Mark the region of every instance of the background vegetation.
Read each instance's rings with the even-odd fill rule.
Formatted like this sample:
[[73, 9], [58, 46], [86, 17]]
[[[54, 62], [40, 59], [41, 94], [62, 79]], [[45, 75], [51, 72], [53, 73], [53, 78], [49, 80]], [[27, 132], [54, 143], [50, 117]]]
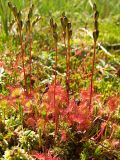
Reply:
[[[9, 0], [0, 0], [0, 160], [53, 160], [109, 160], [113, 159], [120, 160], [120, 35], [120, 1], [116, 0], [54, 0]], [[100, 18], [96, 18], [96, 9], [93, 10], [94, 2], [96, 3]], [[95, 41], [95, 35], [98, 30], [100, 36]]]

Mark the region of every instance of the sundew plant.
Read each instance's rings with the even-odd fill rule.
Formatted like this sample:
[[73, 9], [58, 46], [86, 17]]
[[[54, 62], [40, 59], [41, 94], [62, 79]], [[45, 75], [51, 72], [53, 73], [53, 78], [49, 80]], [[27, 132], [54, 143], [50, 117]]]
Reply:
[[[1, 0], [0, 3], [0, 89], [0, 160], [113, 160], [120, 160], [120, 58], [119, 54], [120, 50], [119, 39], [118, 35], [119, 31], [119, 16], [116, 12], [112, 14], [114, 9], [108, 12], [110, 8], [112, 1], [107, 4], [103, 0], [103, 4], [107, 9], [108, 18], [99, 1], [94, 2], [92, 1], [85, 2], [74, 0], [72, 5], [66, 1], [55, 1], [51, 0], [31, 1], [8, 1], [4, 2]], [[114, 20], [109, 21], [110, 16]], [[88, 11], [85, 6], [89, 6]]]

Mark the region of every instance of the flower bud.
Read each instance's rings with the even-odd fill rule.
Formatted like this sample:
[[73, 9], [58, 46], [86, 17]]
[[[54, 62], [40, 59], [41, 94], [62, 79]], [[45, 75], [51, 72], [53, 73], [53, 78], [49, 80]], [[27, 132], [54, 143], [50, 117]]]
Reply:
[[17, 9], [14, 5], [13, 8], [12, 8], [14, 16], [17, 17], [18, 16], [17, 13]]
[[99, 14], [99, 12], [97, 10], [94, 15], [94, 19], [97, 20], [98, 20]]
[[53, 18], [50, 18], [50, 25], [52, 29], [54, 24]]
[[21, 20], [22, 13], [21, 15], [21, 13], [20, 10], [17, 14], [18, 19]]
[[55, 32], [53, 32], [53, 37], [56, 43], [57, 43], [58, 39], [58, 34]]
[[65, 15], [63, 19], [65, 27], [67, 26], [68, 20], [66, 16]]
[[65, 16], [65, 12], [63, 12], [62, 14], [63, 18]]
[[93, 36], [95, 43], [97, 40], [99, 35], [99, 31], [98, 30], [94, 30], [93, 32]]
[[93, 5], [93, 10], [96, 11], [97, 7], [95, 3]]
[[31, 7], [28, 14], [28, 18], [29, 20], [32, 16], [33, 12], [33, 7]]
[[68, 30], [72, 29], [71, 28], [71, 22], [68, 22], [67, 25]]
[[8, 6], [11, 10], [13, 6], [11, 2], [8, 2]]
[[57, 28], [57, 24], [55, 23], [54, 22], [53, 28], [53, 32], [55, 32]]
[[98, 22], [96, 20], [94, 23], [94, 27], [97, 31], [98, 29]]
[[9, 26], [9, 29], [10, 31], [15, 22], [15, 20], [12, 20]]
[[72, 34], [72, 30], [69, 30], [68, 34], [69, 32], [69, 37], [71, 40]]
[[30, 21], [29, 19], [26, 23], [26, 27], [29, 31], [30, 29]]
[[64, 24], [63, 17], [60, 18], [60, 19], [62, 27], [64, 26]]
[[23, 23], [22, 20], [20, 20], [18, 26], [19, 24], [19, 29], [22, 30]]
[[66, 32], [63, 31], [63, 37], [66, 37]]
[[34, 8], [34, 4], [32, 4], [32, 6], [31, 7], [33, 11]]
[[32, 26], [33, 26], [42, 18], [40, 16], [38, 17], [33, 21]]

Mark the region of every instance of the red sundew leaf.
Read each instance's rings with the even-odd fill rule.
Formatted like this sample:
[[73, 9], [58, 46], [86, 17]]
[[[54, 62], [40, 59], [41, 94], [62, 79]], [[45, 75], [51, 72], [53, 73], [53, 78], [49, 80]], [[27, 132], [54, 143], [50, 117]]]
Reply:
[[103, 135], [105, 131], [107, 124], [107, 122], [103, 122], [102, 124], [101, 122], [101, 128], [99, 132], [98, 133], [97, 137], [94, 139], [97, 140], [101, 139], [101, 138]]
[[46, 105], [47, 113], [48, 115], [52, 113], [54, 113], [54, 108], [52, 104], [53, 104], [52, 101], [51, 103], [47, 104], [49, 103], [44, 103], [45, 107]]
[[82, 55], [82, 51], [78, 49], [76, 49], [75, 54], [77, 56], [81, 56]]
[[72, 110], [73, 111], [69, 113], [68, 120], [69, 124], [75, 124], [73, 123], [77, 124], [78, 131], [79, 130], [85, 130], [89, 128], [91, 123], [92, 117], [91, 119], [92, 115], [92, 113], [93, 112], [89, 111], [89, 107], [85, 105], [87, 104], [85, 103], [86, 102], [82, 103], [78, 106], [77, 106]]
[[28, 118], [25, 122], [25, 124], [33, 128], [37, 127], [36, 126], [36, 120], [32, 117]]
[[8, 91], [9, 90], [11, 98], [12, 97], [20, 97], [21, 95], [22, 93], [23, 95], [23, 89], [19, 86], [21, 85], [14, 85], [10, 86], [11, 85], [7, 86]]
[[[86, 89], [88, 90], [81, 90], [80, 95], [81, 103], [82, 107], [84, 105], [85, 107], [85, 104], [87, 108], [89, 106], [90, 98], [90, 89]], [[93, 104], [96, 103], [100, 105], [101, 103], [101, 94], [97, 94], [94, 92], [94, 88], [93, 91]]]
[[19, 64], [20, 64], [21, 60], [21, 54], [19, 54], [16, 56], [16, 60], [12, 62], [14, 63], [12, 65], [14, 69], [17, 69]]
[[80, 96], [83, 102], [84, 101], [91, 99], [90, 98], [90, 91], [88, 90], [83, 90], [80, 92]]
[[[65, 104], [67, 100], [67, 97], [66, 92], [62, 87], [60, 84], [57, 84], [55, 88], [55, 99], [56, 99], [55, 103], [56, 107], [59, 107], [57, 108], [62, 109], [62, 104]], [[46, 98], [45, 100], [48, 105], [46, 106], [49, 107], [49, 110], [53, 110], [54, 108], [53, 109], [54, 105], [54, 83], [53, 85], [49, 85], [49, 89], [47, 93], [45, 94]]]
[[45, 130], [45, 125], [47, 124], [47, 120], [45, 120], [42, 118], [37, 118], [36, 123], [36, 127], [39, 128], [40, 126], [41, 130], [42, 128], [44, 133]]
[[24, 113], [29, 114], [33, 112], [32, 108], [24, 106], [23, 111]]
[[87, 120], [83, 122], [81, 126], [80, 124], [78, 125], [77, 126], [77, 130], [80, 131], [84, 132], [88, 130], [90, 127], [91, 122], [88, 120]]
[[61, 142], [63, 142], [67, 140], [67, 135], [65, 130], [62, 130], [61, 133]]
[[120, 96], [119, 98], [116, 96], [111, 96], [110, 98], [109, 96], [107, 103], [109, 107], [110, 111], [114, 112], [117, 108], [118, 106], [119, 104], [120, 106], [120, 99], [119, 101]]
[[6, 69], [7, 74], [12, 75], [13, 73], [13, 69]]
[[7, 96], [6, 99], [8, 102], [9, 106], [16, 106], [17, 99], [16, 98], [16, 97]]
[[26, 102], [30, 100], [33, 100], [34, 97], [32, 96], [36, 93], [33, 91], [31, 91], [31, 94], [30, 94], [23, 92], [22, 96], [20, 97], [24, 99], [25, 99]]
[[33, 152], [32, 155], [32, 157], [37, 158], [39, 160], [46, 160], [45, 155], [37, 152]]
[[53, 157], [50, 153], [49, 151], [47, 155], [42, 154], [44, 153], [39, 153], [35, 151], [32, 153], [32, 157], [37, 158], [39, 160], [61, 160], [59, 158], [55, 157]]
[[[17, 103], [17, 99], [15, 97], [7, 96], [2, 96], [1, 95], [0, 100], [6, 101], [7, 106], [15, 109], [18, 110]], [[1, 98], [2, 98], [2, 99], [1, 100]]]
[[16, 88], [19, 88], [21, 86], [19, 85], [9, 85], [5, 87], [11, 92]]
[[71, 118], [73, 122], [77, 123], [77, 126], [78, 130], [82, 130], [80, 131], [87, 130], [88, 129], [91, 123], [91, 117], [86, 115], [87, 114], [83, 114], [75, 115], [73, 115], [75, 114], [71, 115], [70, 119]]
[[102, 96], [103, 95], [99, 94], [94, 93], [94, 98], [98, 100], [100, 100]]
[[120, 150], [120, 140], [118, 139], [113, 139], [111, 143], [112, 145], [113, 146], [115, 147], [113, 148]]
[[76, 100], [70, 100], [69, 105], [63, 112], [63, 116], [70, 113], [75, 112], [76, 112], [77, 107], [75, 101]]
[[59, 158], [55, 157], [50, 157], [52, 158], [48, 158], [48, 160], [61, 160]]
[[60, 160], [60, 158], [53, 156], [52, 155], [50, 151], [48, 149], [48, 155], [46, 155], [45, 160]]
[[0, 61], [0, 67], [2, 67], [2, 69], [5, 65], [3, 61]]
[[20, 98], [21, 105], [24, 106], [24, 112], [27, 111], [27, 112], [32, 110], [32, 106], [33, 98], [32, 94], [27, 94], [23, 93]]
[[1, 94], [0, 95], [0, 100], [6, 99], [5, 98], [5, 96]]

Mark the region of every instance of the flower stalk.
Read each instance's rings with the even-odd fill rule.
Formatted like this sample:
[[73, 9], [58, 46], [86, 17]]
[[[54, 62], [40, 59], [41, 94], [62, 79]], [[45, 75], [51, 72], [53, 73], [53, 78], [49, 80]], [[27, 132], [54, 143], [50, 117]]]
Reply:
[[52, 29], [53, 37], [55, 44], [55, 62], [54, 71], [55, 69], [54, 76], [54, 88], [53, 99], [53, 103], [55, 114], [55, 126], [56, 124], [55, 131], [55, 136], [54, 139], [56, 137], [58, 129], [59, 119], [59, 110], [57, 105], [56, 104], [56, 91], [57, 77], [57, 71], [58, 57], [58, 35], [56, 31], [57, 27], [57, 26], [56, 22], [55, 24], [52, 18], [50, 20], [50, 25]]
[[[66, 85], [67, 99], [67, 106], [69, 106], [69, 99], [70, 85], [70, 51], [71, 53], [70, 41], [72, 34], [71, 24], [72, 23], [68, 22], [67, 16], [66, 18], [65, 13], [63, 13], [61, 19], [61, 23], [63, 31], [64, 47], [65, 45], [66, 55]], [[67, 36], [67, 50], [66, 47], [66, 34]]]
[[93, 49], [93, 53], [92, 68], [91, 75], [90, 90], [90, 107], [91, 109], [93, 94], [93, 83], [94, 83], [93, 79], [95, 67], [96, 52], [96, 44], [99, 34], [98, 26], [98, 22], [99, 12], [97, 11], [97, 7], [95, 3], [93, 4], [94, 16], [94, 27], [93, 36], [94, 44]]
[[34, 5], [33, 4], [30, 8], [28, 15], [28, 19], [26, 23], [26, 26], [28, 31], [29, 45], [29, 52], [30, 56], [29, 60], [30, 66], [30, 93], [31, 95], [32, 85], [31, 81], [32, 75], [32, 30], [31, 19], [33, 12]]
[[19, 36], [21, 49], [22, 63], [23, 72], [24, 76], [24, 91], [27, 92], [27, 88], [26, 75], [25, 67], [24, 56], [24, 50], [22, 37], [22, 33], [23, 21], [21, 19], [22, 16], [20, 11], [17, 11], [17, 8], [10, 2], [8, 2], [8, 6], [11, 10], [12, 11], [14, 16], [17, 23], [18, 30], [19, 32]]

